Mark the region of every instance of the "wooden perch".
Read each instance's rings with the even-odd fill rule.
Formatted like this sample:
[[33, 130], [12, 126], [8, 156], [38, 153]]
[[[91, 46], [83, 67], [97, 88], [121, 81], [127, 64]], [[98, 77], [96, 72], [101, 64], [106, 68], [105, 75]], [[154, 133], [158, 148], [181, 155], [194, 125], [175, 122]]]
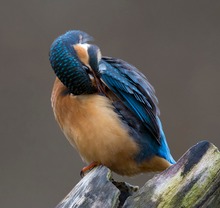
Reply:
[[157, 175], [147, 182], [142, 188], [138, 189], [138, 187], [122, 182], [115, 182], [111, 177], [111, 172], [107, 167], [100, 166], [89, 172], [57, 206], [56, 208], [88, 207], [101, 208], [119, 207], [128, 208], [140, 207], [149, 208], [159, 207], [164, 208], [187, 208], [196, 207], [200, 208], [205, 207], [216, 208], [220, 208], [220, 154], [217, 148], [209, 142], [204, 141], [197, 144], [187, 151], [180, 159], [177, 163], [161, 173]]

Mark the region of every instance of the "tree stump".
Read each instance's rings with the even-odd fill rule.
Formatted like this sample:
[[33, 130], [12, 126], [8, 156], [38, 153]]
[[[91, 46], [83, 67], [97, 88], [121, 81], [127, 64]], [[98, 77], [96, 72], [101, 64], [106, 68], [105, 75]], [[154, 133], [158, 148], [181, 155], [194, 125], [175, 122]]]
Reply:
[[206, 141], [203, 141], [189, 149], [177, 162], [177, 163], [166, 170], [156, 175], [151, 179], [140, 189], [137, 187], [124, 182], [117, 182], [112, 179], [110, 170], [103, 166], [99, 166], [88, 173], [72, 190], [56, 207], [57, 208], [92, 207], [97, 208], [116, 208], [120, 207], [127, 208], [133, 208], [137, 207], [152, 208], [156, 207], [160, 208], [199, 208], [201, 207], [220, 208], [220, 154], [217, 148], [212, 144]]

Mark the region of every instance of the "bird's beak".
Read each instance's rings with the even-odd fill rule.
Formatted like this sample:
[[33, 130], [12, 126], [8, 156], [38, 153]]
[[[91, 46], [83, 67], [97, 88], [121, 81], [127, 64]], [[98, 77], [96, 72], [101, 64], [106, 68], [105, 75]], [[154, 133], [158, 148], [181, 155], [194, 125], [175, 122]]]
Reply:
[[91, 69], [92, 74], [94, 78], [95, 84], [99, 92], [100, 92], [105, 95], [106, 95], [106, 92], [101, 80], [100, 77], [98, 77], [93, 69]]

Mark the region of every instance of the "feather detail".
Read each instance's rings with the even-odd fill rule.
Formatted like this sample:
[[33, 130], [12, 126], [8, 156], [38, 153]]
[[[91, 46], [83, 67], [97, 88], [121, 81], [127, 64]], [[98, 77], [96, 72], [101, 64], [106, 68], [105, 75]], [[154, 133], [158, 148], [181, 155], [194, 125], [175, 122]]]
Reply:
[[155, 139], [160, 143], [160, 131], [159, 126], [157, 121], [157, 117], [159, 114], [159, 110], [157, 106], [157, 99], [154, 93], [154, 89], [147, 80], [145, 76], [139, 72], [136, 68], [122, 60], [107, 57], [103, 57], [100, 63], [101, 69], [104, 67], [101, 65], [105, 65], [106, 70], [101, 70], [101, 78], [108, 88], [113, 91], [118, 98], [139, 118], [141, 122], [143, 122], [148, 129], [152, 134]]

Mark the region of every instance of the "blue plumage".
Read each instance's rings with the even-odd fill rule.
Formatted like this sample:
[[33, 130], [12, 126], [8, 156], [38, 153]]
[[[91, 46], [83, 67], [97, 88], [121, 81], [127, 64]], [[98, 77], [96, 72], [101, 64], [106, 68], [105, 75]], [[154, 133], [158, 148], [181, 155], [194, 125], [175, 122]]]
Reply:
[[[145, 78], [140, 76], [140, 72], [135, 74], [135, 68], [133, 69], [133, 73], [129, 73], [127, 66], [129, 66], [132, 72], [132, 66], [123, 61], [118, 59], [108, 58], [103, 58], [100, 64], [105, 64], [107, 69], [101, 72], [101, 78], [106, 84], [125, 104], [146, 126], [156, 139], [160, 142], [160, 133], [157, 122], [156, 117], [158, 113], [157, 106], [155, 101], [155, 96], [153, 93], [153, 89]], [[144, 82], [147, 87], [145, 89], [139, 84], [137, 80]], [[143, 94], [140, 90], [144, 91]]]
[[[122, 60], [112, 58], [104, 57], [100, 62], [100, 77], [108, 87], [122, 102], [122, 103], [128, 108], [120, 113], [122, 117], [124, 122], [126, 121], [127, 126], [128, 130], [133, 137], [140, 146], [141, 150], [136, 156], [136, 160], [140, 162], [155, 155], [159, 156], [167, 160], [172, 164], [176, 163], [170, 153], [162, 127], [159, 117], [159, 110], [157, 106], [157, 99], [154, 93], [154, 89], [147, 80], [145, 76], [136, 69], [136, 68]], [[133, 126], [127, 121], [134, 120], [137, 125]], [[126, 110], [132, 112], [127, 114]], [[114, 107], [117, 108], [118, 105]]]
[[[63, 83], [72, 93], [78, 95], [86, 92], [86, 93], [90, 94], [95, 92], [96, 90], [92, 85], [91, 81], [85, 70], [83, 70], [83, 65], [77, 56], [76, 52], [73, 48], [73, 45], [80, 43], [82, 44], [93, 39], [89, 35], [81, 31], [75, 30], [77, 31], [70, 31], [59, 37], [55, 40], [51, 46], [50, 50], [49, 59], [52, 67], [55, 73]], [[76, 89], [76, 85], [78, 86]]]

